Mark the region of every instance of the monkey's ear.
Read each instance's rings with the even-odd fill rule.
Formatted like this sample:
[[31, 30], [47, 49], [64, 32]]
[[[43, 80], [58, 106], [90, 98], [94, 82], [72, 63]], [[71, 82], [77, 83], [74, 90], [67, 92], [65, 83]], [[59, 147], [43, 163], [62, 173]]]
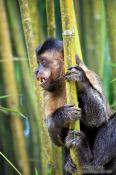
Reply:
[[36, 56], [38, 56], [39, 52], [41, 49], [42, 45], [39, 45], [35, 50]]
[[64, 50], [62, 48], [61, 52], [63, 60], [64, 60]]

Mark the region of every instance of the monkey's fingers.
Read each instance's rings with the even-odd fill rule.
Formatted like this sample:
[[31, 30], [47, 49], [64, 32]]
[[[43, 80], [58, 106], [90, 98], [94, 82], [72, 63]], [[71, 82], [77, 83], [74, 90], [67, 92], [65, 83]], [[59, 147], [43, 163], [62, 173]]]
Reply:
[[72, 148], [70, 147], [78, 148], [78, 147], [81, 143], [82, 141], [85, 137], [83, 133], [82, 132], [78, 132], [74, 130], [70, 130], [72, 131], [69, 131], [67, 136], [65, 140], [65, 144], [67, 148]]
[[71, 121], [81, 120], [80, 119], [82, 115], [82, 113], [81, 109], [73, 106], [72, 107], [66, 108], [64, 108], [64, 114], [65, 120], [70, 122]]
[[80, 80], [80, 73], [78, 71], [74, 70], [75, 71], [72, 70], [70, 71], [69, 71], [65, 74], [65, 78], [70, 81], [75, 81], [79, 82]]
[[67, 108], [75, 106], [74, 104], [66, 104], [63, 106]]
[[67, 158], [66, 162], [65, 167], [66, 172], [69, 172], [71, 174], [75, 173], [77, 170], [76, 165], [73, 163], [71, 157], [70, 156], [70, 154]]
[[66, 70], [76, 69], [80, 71], [82, 71], [82, 68], [77, 65], [72, 65]]

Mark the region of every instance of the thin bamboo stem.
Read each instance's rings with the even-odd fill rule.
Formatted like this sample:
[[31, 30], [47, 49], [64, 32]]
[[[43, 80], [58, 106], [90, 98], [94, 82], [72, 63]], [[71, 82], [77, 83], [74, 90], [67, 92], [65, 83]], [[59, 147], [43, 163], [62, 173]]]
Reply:
[[[54, 0], [46, 0], [46, 6], [47, 22], [47, 29], [48, 37], [54, 37], [56, 36], [56, 32], [55, 28], [56, 30], [55, 17], [55, 7]], [[54, 164], [56, 168], [54, 173], [56, 174], [60, 174], [61, 175], [62, 173], [62, 158], [61, 160], [62, 154], [61, 156], [62, 152], [61, 149], [55, 145], [53, 143], [52, 145], [52, 149], [53, 155], [52, 155], [54, 162]], [[48, 106], [51, 104], [46, 103], [46, 101], [44, 101], [45, 106], [48, 105]], [[52, 101], [53, 104], [53, 99], [51, 99]], [[50, 96], [49, 97], [50, 99]]]
[[[44, 120], [43, 113], [44, 115], [43, 108], [43, 103], [40, 103], [44, 100], [43, 99], [41, 95], [37, 90], [38, 84], [37, 86], [37, 81], [34, 81], [33, 79], [33, 81], [35, 85], [37, 96], [39, 99], [39, 101], [36, 101], [35, 105], [37, 110], [37, 105], [39, 105], [38, 117], [39, 117], [37, 121], [38, 125], [38, 129], [40, 132], [41, 150], [41, 158], [42, 174], [46, 174], [49, 170], [49, 164], [53, 165], [52, 164], [52, 160], [51, 158], [52, 152], [50, 138], [49, 140], [47, 129], [44, 124]], [[35, 68], [37, 68], [37, 64], [35, 56], [35, 47], [36, 49], [34, 37], [32, 30], [31, 17], [30, 18], [29, 7], [28, 0], [19, 0], [20, 7], [22, 19], [25, 36], [26, 43], [27, 47], [28, 55], [30, 66], [31, 71], [34, 72], [35, 72]], [[33, 74], [32, 72], [32, 76], [33, 78]], [[33, 18], [32, 20], [34, 20]]]
[[[107, 18], [106, 17], [107, 21], [108, 31], [109, 37], [109, 41], [110, 51], [111, 59], [113, 64], [116, 64], [116, 21], [115, 23], [116, 17], [116, 1], [112, 0], [108, 1], [109, 0], [106, 0], [105, 3], [106, 14]], [[113, 84], [113, 88], [114, 88], [113, 92], [114, 96], [114, 102], [116, 102], [116, 81], [114, 81]], [[114, 67], [112, 67], [113, 75], [114, 80], [116, 77], [116, 68]], [[116, 110], [116, 106], [115, 104], [115, 108]]]
[[[32, 147], [31, 154], [32, 158], [37, 159], [39, 159], [40, 155], [40, 148], [36, 145], [40, 145], [40, 138], [39, 136], [37, 122], [38, 114], [36, 111], [39, 109], [36, 109], [37, 105], [35, 105], [36, 99], [33, 98], [36, 96], [36, 95], [34, 91], [32, 91], [33, 88], [30, 76], [29, 67], [26, 57], [26, 52], [23, 37], [21, 30], [21, 25], [19, 22], [19, 15], [18, 10], [16, 7], [16, 0], [6, 1], [8, 8], [8, 12], [10, 21], [10, 25], [12, 33], [14, 34], [13, 36], [13, 40], [18, 58], [19, 64], [20, 64], [22, 79], [23, 79], [24, 87], [26, 90], [26, 98], [28, 102], [29, 103], [25, 104], [24, 108], [28, 107], [29, 113], [29, 119], [31, 128], [32, 136], [31, 134], [32, 142], [31, 149]], [[41, 171], [41, 167], [40, 162], [41, 164], [40, 160], [39, 163], [35, 161], [33, 164], [34, 168], [39, 166], [39, 170]], [[19, 60], [22, 58], [23, 58], [25, 57], [22, 61]]]
[[[1, 26], [0, 34], [2, 50], [1, 55], [3, 60], [4, 59], [9, 58], [9, 59], [7, 62], [3, 62], [2, 64], [4, 80], [5, 84], [5, 89], [7, 94], [12, 94], [12, 98], [9, 97], [7, 100], [8, 107], [11, 108], [18, 109], [19, 107], [16, 84], [15, 83], [15, 75], [13, 66], [12, 57], [12, 52], [10, 43], [10, 39], [8, 27], [7, 19], [5, 11], [4, 4], [3, 0], [1, 0], [0, 3], [0, 12], [1, 10], [0, 21]], [[30, 170], [29, 166], [28, 157], [26, 149], [25, 141], [24, 139], [23, 128], [21, 120], [16, 114], [12, 113], [11, 116], [11, 123], [12, 133], [13, 135], [16, 148], [15, 153], [18, 159], [17, 158], [17, 162], [20, 168], [23, 175], [30, 175]]]
[[48, 36], [51, 37], [55, 37], [56, 33], [55, 28], [56, 30], [55, 21], [55, 16], [54, 7], [55, 9], [54, 4], [54, 0], [46, 0], [46, 7], [47, 21], [47, 28]]

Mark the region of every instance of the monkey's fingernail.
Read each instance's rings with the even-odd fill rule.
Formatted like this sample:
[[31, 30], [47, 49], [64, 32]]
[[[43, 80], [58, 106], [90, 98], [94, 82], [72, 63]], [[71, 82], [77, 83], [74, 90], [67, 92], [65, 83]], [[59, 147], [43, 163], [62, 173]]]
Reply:
[[81, 108], [78, 108], [78, 111], [82, 111]]
[[68, 104], [64, 105], [64, 107], [73, 107], [75, 105], [73, 104]]

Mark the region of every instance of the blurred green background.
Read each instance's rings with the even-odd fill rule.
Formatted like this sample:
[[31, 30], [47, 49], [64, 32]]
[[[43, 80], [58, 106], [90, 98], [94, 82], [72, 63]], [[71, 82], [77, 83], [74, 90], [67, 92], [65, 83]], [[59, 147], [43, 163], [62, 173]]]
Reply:
[[[44, 98], [43, 91], [37, 86], [34, 74], [36, 67], [35, 48], [44, 41], [47, 37], [54, 37], [62, 39], [62, 31], [60, 7], [60, 0], [15, 0], [0, 0], [0, 175], [13, 175], [17, 174], [28, 175], [52, 175], [50, 174], [59, 175], [64, 174], [62, 163], [63, 159], [61, 148], [58, 148], [51, 143], [47, 130], [44, 124]], [[90, 69], [94, 71], [100, 76], [104, 89], [106, 95], [112, 108], [116, 109], [116, 21], [116, 0], [74, 0], [74, 7], [81, 45], [84, 62]], [[16, 170], [11, 166], [8, 160], [18, 169]], [[7, 160], [2, 156], [4, 155], [9, 159]]]

